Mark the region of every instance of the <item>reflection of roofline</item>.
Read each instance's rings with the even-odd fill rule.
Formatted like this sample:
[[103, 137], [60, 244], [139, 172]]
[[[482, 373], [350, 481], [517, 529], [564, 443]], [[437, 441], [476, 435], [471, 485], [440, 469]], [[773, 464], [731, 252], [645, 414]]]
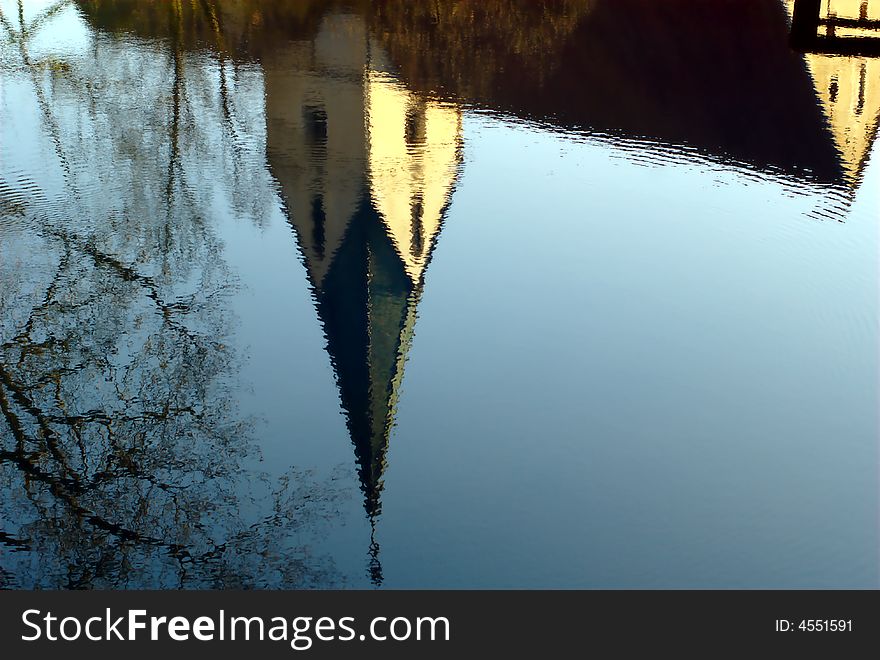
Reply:
[[[688, 161], [697, 164], [704, 164], [715, 168], [719, 171], [734, 170], [742, 177], [757, 180], [766, 180], [770, 178], [793, 185], [811, 185], [836, 190], [840, 189], [838, 184], [818, 177], [808, 169], [792, 170], [770, 165], [759, 165], [727, 153], [722, 153], [705, 147], [668, 140], [651, 135], [637, 135], [622, 129], [597, 130], [587, 126], [568, 126], [542, 116], [530, 117], [508, 111], [472, 104], [470, 108], [483, 116], [500, 119], [514, 126], [533, 126], [550, 134], [557, 134], [559, 138], [579, 143], [593, 142], [614, 148], [622, 158], [645, 163], [649, 160], [663, 164]], [[646, 145], [650, 145], [649, 152], [645, 150]]]
[[[394, 64], [409, 87], [438, 95], [442, 98], [568, 130], [615, 135], [645, 136], [662, 143], [676, 144], [771, 173], [781, 171], [798, 179], [838, 185], [846, 183], [844, 169], [815, 98], [813, 86], [802, 57], [786, 46], [790, 26], [782, 4], [774, 0], [692, 3], [686, 0], [659, 3], [648, 0], [598, 0], [561, 47], [556, 68], [541, 75], [528, 75], [528, 66], [512, 55], [510, 66], [486, 70], [477, 54], [460, 47], [460, 41], [475, 38], [450, 18], [452, 36], [441, 30], [426, 31], [420, 51], [407, 35], [388, 30], [382, 34]], [[496, 36], [492, 27], [482, 26], [481, 31]]]

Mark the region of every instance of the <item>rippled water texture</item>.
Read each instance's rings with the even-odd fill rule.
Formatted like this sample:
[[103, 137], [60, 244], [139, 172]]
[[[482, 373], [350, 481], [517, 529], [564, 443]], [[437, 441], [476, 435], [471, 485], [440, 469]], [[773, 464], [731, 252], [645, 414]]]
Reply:
[[821, 17], [845, 18], [843, 27], [813, 24], [800, 0], [581, 0], [295, 1], [0, 0], [0, 586], [14, 588], [455, 587], [878, 587], [878, 271], [880, 64], [871, 21], [880, 20], [879, 0], [821, 0]]

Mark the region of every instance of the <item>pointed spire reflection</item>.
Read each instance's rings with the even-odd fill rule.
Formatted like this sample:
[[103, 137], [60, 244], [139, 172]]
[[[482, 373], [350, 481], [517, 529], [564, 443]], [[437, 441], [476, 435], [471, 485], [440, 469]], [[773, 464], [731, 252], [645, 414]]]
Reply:
[[[269, 162], [281, 187], [314, 293], [358, 465], [365, 509], [374, 528], [381, 509], [381, 495], [388, 444], [425, 273], [454, 187], [460, 162], [461, 112], [455, 105], [429, 100], [411, 93], [388, 72], [379, 47], [371, 40], [364, 18], [353, 14], [327, 14], [312, 42], [295, 44], [265, 61]], [[371, 543], [371, 574], [375, 582], [382, 579], [375, 537]]]

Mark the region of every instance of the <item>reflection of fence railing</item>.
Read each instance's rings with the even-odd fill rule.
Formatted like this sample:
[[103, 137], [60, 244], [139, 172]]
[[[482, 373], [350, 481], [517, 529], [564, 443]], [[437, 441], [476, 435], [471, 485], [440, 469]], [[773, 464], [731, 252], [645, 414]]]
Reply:
[[[880, 56], [880, 21], [869, 14], [869, 0], [864, 0], [859, 6], [859, 14], [858, 18], [837, 16], [834, 10], [834, 0], [827, 0], [828, 12], [822, 17], [823, 0], [795, 0], [792, 18], [791, 39], [792, 47], [799, 51], [849, 55]], [[838, 35], [838, 29], [847, 31], [847, 35]], [[824, 28], [824, 34], [820, 34], [820, 27]]]

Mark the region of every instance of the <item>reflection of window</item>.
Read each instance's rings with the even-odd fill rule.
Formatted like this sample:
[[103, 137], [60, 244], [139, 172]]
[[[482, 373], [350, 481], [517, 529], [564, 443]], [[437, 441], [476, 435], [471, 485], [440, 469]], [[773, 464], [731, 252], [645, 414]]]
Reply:
[[422, 218], [423, 216], [423, 200], [421, 194], [417, 194], [412, 201], [411, 206], [411, 254], [415, 257], [421, 256], [424, 248], [424, 234]]
[[866, 65], [863, 61], [860, 70], [859, 88], [858, 99], [856, 109], [856, 114], [861, 114], [864, 108], [865, 102], [866, 69]]
[[407, 145], [411, 146], [424, 142], [425, 138], [425, 119], [424, 114], [416, 105], [411, 105], [407, 108], [405, 124], [405, 138]]
[[318, 106], [305, 106], [303, 109], [303, 118], [306, 134], [309, 140], [316, 143], [326, 142], [328, 130], [327, 125], [327, 116], [325, 110]]
[[839, 90], [839, 85], [838, 80], [836, 75], [832, 77], [829, 86], [829, 98], [831, 103], [835, 103], [837, 99]]
[[313, 197], [311, 213], [313, 222], [312, 233], [313, 244], [319, 258], [323, 258], [325, 253], [326, 233], [326, 217], [323, 200], [323, 198], [320, 194]]

